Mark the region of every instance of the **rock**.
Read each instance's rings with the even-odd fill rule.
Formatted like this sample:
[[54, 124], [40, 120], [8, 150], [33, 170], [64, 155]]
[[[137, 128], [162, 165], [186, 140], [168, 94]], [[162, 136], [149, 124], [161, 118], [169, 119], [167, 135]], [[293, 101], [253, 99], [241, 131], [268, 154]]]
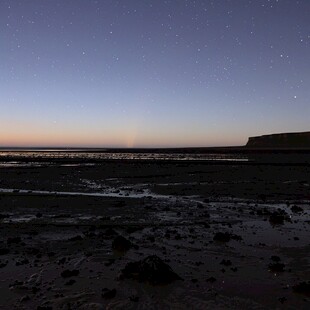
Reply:
[[10, 290], [25, 291], [29, 289], [29, 288], [26, 284], [25, 282], [17, 280], [16, 279], [13, 283], [9, 284], [9, 288]]
[[129, 297], [130, 301], [134, 302], [138, 302], [139, 301], [139, 297], [135, 295]]
[[9, 215], [5, 214], [0, 214], [0, 220], [7, 218], [9, 218]]
[[268, 265], [270, 271], [273, 272], [283, 272], [285, 267], [285, 264], [281, 263], [271, 263], [270, 265], [269, 263], [269, 267]]
[[111, 299], [115, 297], [116, 295], [116, 289], [111, 289], [111, 290], [106, 288], [104, 289], [103, 290], [102, 297], [105, 299]]
[[283, 210], [279, 208], [276, 211], [272, 212], [269, 218], [269, 221], [271, 225], [283, 225], [284, 223], [284, 221], [286, 221], [290, 222], [291, 220], [287, 213]]
[[20, 302], [25, 302], [30, 300], [30, 297], [28, 295], [24, 295], [26, 296], [21, 297]]
[[[115, 207], [125, 207], [126, 206], [126, 202], [124, 201], [117, 201], [112, 205]], [[117, 190], [115, 191], [114, 192], [114, 193], [118, 193], [121, 191]]]
[[68, 241], [74, 241], [72, 242], [77, 241], [82, 241], [83, 239], [83, 237], [79, 235], [76, 236], [68, 239]]
[[285, 297], [281, 297], [278, 299], [281, 304], [282, 304], [287, 301], [287, 298]]
[[9, 249], [7, 248], [0, 248], [0, 255], [5, 255], [9, 253]]
[[131, 226], [127, 228], [126, 231], [127, 233], [131, 234], [135, 232], [143, 229], [142, 227], [136, 226]]
[[111, 258], [107, 260], [109, 261], [105, 263], [105, 266], [112, 266], [110, 265], [114, 264], [115, 260], [114, 258]]
[[27, 285], [29, 288], [29, 286], [31, 287], [36, 286], [40, 286], [42, 282], [42, 270], [40, 273], [36, 273], [31, 275], [27, 281]]
[[220, 263], [222, 265], [227, 266], [231, 266], [232, 264], [233, 263], [229, 260], [227, 260], [223, 259]]
[[76, 276], [80, 275], [79, 274], [79, 270], [64, 270], [61, 274], [62, 277], [65, 278]]
[[0, 261], [0, 268], [3, 268], [7, 266], [8, 262], [7, 260], [5, 261]]
[[40, 233], [36, 230], [31, 230], [27, 232], [27, 235], [32, 236], [36, 236]]
[[140, 261], [127, 263], [126, 267], [120, 272], [122, 273], [121, 277], [126, 278], [135, 279], [142, 282], [148, 282], [153, 285], [168, 284], [176, 280], [181, 280], [181, 277], [176, 274], [168, 264], [164, 263], [157, 255], [151, 255]]
[[132, 243], [128, 240], [122, 236], [117, 236], [114, 240], [112, 244], [112, 248], [115, 250], [122, 252], [128, 251], [132, 246]]
[[62, 257], [62, 258], [58, 260], [58, 264], [64, 264], [66, 261], [66, 257]]
[[280, 257], [278, 256], [273, 255], [273, 256], [270, 257], [271, 260], [275, 262], [277, 262], [281, 261]]
[[24, 282], [22, 281], [15, 280], [14, 283], [10, 284], [9, 287], [11, 288], [16, 287], [20, 287], [24, 285]]
[[175, 235], [175, 240], [181, 240], [183, 238], [179, 233]]
[[21, 266], [27, 264], [29, 264], [29, 260], [26, 258], [22, 258], [24, 259], [21, 259], [17, 261], [16, 262], [16, 266]]
[[150, 242], [154, 243], [155, 241], [155, 237], [153, 236], [148, 236], [147, 238]]
[[296, 205], [294, 205], [291, 207], [291, 211], [295, 213], [303, 212], [303, 209], [300, 207]]
[[32, 287], [32, 293], [35, 294], [41, 290], [40, 288], [36, 287]]
[[40, 254], [40, 250], [36, 248], [30, 247], [29, 247], [25, 249], [25, 252], [28, 254], [32, 255], [36, 255]]
[[310, 281], [306, 282], [302, 282], [294, 286], [293, 287], [293, 291], [296, 293], [305, 295], [310, 297]]
[[205, 206], [201, 203], [197, 203], [197, 208], [199, 209], [203, 209], [204, 207]]
[[65, 283], [66, 286], [70, 286], [74, 284], [75, 282], [76, 284], [76, 280], [72, 279], [71, 279]]
[[110, 228], [109, 228], [103, 233], [107, 236], [116, 236], [117, 234], [117, 233], [114, 229]]
[[15, 243], [16, 244], [21, 242], [21, 238], [19, 237], [9, 237], [7, 240], [7, 244], [11, 244]]
[[79, 309], [84, 310], [103, 310], [107, 309], [101, 304], [97, 303], [88, 303], [90, 304], [86, 304], [81, 307], [79, 307]]
[[216, 282], [216, 278], [212, 277], [209, 278], [205, 281], [212, 283]]
[[226, 232], [224, 233], [218, 232], [214, 235], [213, 240], [216, 241], [225, 242], [229, 242], [231, 239], [230, 234]]
[[85, 231], [87, 232], [83, 232], [84, 235], [89, 238], [93, 238], [97, 236], [96, 233], [95, 233], [91, 231]]
[[213, 239], [214, 241], [225, 242], [229, 242], [231, 239], [236, 240], [242, 240], [242, 237], [237, 235], [226, 232], [225, 233], [219, 232], [218, 232], [214, 235]]
[[272, 214], [269, 218], [269, 222], [273, 225], [283, 225], [284, 223], [284, 219], [285, 219], [283, 215], [276, 214]]
[[204, 217], [206, 218], [210, 218], [210, 215], [208, 211], [204, 211], [203, 214]]

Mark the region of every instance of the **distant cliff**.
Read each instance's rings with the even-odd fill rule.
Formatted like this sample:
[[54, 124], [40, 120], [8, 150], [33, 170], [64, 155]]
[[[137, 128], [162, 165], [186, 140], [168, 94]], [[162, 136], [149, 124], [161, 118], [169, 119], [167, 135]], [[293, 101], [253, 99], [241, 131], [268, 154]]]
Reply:
[[250, 137], [245, 147], [260, 148], [310, 148], [310, 132], [301, 132], [299, 133], [285, 133], [265, 135], [254, 137]]

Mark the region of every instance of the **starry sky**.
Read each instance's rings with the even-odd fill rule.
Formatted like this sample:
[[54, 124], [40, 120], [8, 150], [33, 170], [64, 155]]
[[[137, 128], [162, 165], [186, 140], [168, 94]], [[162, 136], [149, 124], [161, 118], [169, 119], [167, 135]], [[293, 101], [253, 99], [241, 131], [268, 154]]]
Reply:
[[310, 131], [310, 0], [304, 0], [195, 0], [15, 0], [0, 0], [0, 146], [143, 147], [212, 146], [229, 146], [246, 144], [248, 136], [280, 132]]

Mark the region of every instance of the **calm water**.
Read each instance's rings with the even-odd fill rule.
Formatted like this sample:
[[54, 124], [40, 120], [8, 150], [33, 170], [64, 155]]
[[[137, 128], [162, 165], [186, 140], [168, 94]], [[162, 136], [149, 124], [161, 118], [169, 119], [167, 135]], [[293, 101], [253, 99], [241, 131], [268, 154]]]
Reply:
[[[28, 152], [20, 151], [0, 151], [0, 158], [5, 158], [5, 162], [1, 163], [0, 165], [5, 166], [17, 165], [24, 159], [42, 160], [43, 159], [49, 160], [58, 159], [69, 159], [93, 160], [176, 160], [221, 161], [248, 161], [247, 155], [239, 154], [213, 154], [203, 153], [197, 154], [175, 153], [162, 153], [150, 152], [146, 153], [116, 152], [89, 152], [67, 151], [26, 151]], [[15, 161], [10, 161], [11, 159]]]
[[123, 151], [119, 150], [115, 151], [109, 150], [45, 150], [37, 150], [0, 150], [0, 167], [34, 166], [51, 165], [78, 165], [91, 165], [106, 160], [150, 160], [183, 161], [189, 160], [194, 161], [226, 162], [247, 163], [247, 162], [261, 164], [285, 164], [310, 165], [310, 150], [302, 151], [295, 150], [287, 151], [283, 151], [279, 150], [262, 152], [261, 151], [244, 153], [244, 151], [228, 152], [201, 151], [197, 152], [163, 150], [155, 151]]

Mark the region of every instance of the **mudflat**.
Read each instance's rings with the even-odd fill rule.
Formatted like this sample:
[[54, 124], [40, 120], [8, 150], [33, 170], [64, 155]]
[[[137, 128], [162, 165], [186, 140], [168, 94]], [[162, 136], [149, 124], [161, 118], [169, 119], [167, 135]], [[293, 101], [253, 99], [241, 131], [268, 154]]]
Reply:
[[265, 162], [254, 164], [235, 162], [216, 164], [194, 161], [126, 161], [119, 160], [92, 163], [42, 162], [38, 165], [3, 166], [0, 171], [0, 309], [276, 309], [308, 309], [310, 298], [310, 168], [308, 162], [275, 164]]

